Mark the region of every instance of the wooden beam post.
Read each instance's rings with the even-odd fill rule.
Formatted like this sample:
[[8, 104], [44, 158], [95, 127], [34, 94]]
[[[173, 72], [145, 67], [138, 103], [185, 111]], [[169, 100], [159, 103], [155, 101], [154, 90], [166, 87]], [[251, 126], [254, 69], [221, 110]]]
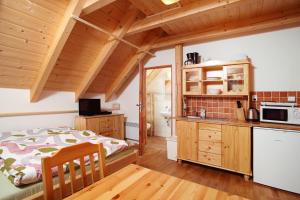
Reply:
[[194, 32], [177, 35], [169, 36], [161, 38], [153, 45], [153, 49], [159, 49], [173, 46], [177, 44], [193, 43], [197, 42], [198, 43], [211, 41], [228, 38], [235, 37], [269, 31], [296, 26], [300, 26], [300, 13], [299, 11], [295, 13], [294, 12], [290, 13], [282, 13], [273, 15], [263, 16], [243, 21], [237, 22], [215, 27], [214, 30], [206, 31], [202, 30], [199, 32]]
[[175, 46], [175, 58], [176, 76], [176, 117], [181, 117], [182, 115], [183, 104], [182, 93], [182, 74], [183, 56], [183, 45], [181, 44]]
[[[100, 71], [101, 71], [105, 64], [116, 48], [120, 42], [120, 40], [116, 40], [112, 35], [107, 41], [107, 42], [102, 48], [99, 54], [90, 68], [84, 77], [76, 91], [75, 97], [76, 101], [86, 92], [90, 85], [97, 76]], [[113, 35], [118, 36], [116, 37], [122, 38], [127, 32], [130, 27], [133, 23], [137, 16], [139, 12], [136, 8], [130, 7], [132, 8], [129, 8], [127, 13], [121, 21], [118, 27], [113, 33]]]
[[[107, 102], [108, 101], [111, 100], [114, 94], [117, 94], [118, 92], [122, 87], [122, 86], [130, 76], [134, 70], [135, 70], [138, 65], [138, 61], [140, 60], [144, 60], [147, 54], [144, 52], [139, 52], [141, 53], [136, 53], [129, 61], [118, 76], [113, 82], [106, 92], [105, 98]], [[160, 34], [160, 32], [158, 35], [154, 35], [147, 44], [142, 47], [143, 50], [147, 51], [151, 48], [155, 41], [159, 38]]]
[[117, 0], [87, 0], [84, 6], [82, 11], [82, 15], [86, 15], [91, 13], [108, 5], [116, 1]]
[[168, 11], [163, 11], [165, 12], [154, 14], [156, 15], [149, 16], [144, 19], [138, 21], [134, 23], [132, 27], [129, 29], [128, 34], [133, 34], [141, 32], [160, 27], [165, 24], [173, 22], [182, 18], [197, 14], [229, 5], [235, 3], [242, 1], [243, 0], [218, 0], [220, 1], [212, 0], [205, 0], [203, 1], [197, 1], [186, 6], [175, 9], [171, 9]]
[[85, 0], [70, 0], [69, 4], [59, 27], [57, 31], [53, 41], [49, 49], [43, 62], [39, 73], [37, 78], [33, 84], [31, 88], [30, 93], [31, 97], [30, 98], [31, 102], [37, 102], [45, 86], [46, 82], [48, 79], [63, 48], [76, 22], [73, 18], [72, 20], [72, 15], [79, 15], [84, 5]]

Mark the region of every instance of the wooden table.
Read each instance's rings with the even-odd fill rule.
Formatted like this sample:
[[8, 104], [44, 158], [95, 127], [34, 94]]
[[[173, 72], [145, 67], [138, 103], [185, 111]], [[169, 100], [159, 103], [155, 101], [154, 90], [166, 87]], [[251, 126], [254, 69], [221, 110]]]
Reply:
[[125, 200], [138, 199], [144, 200], [151, 199], [162, 199], [160, 200], [172, 199], [176, 200], [180, 199], [184, 200], [195, 199], [205, 199], [209, 200], [216, 199], [247, 199], [242, 197], [230, 194], [208, 187], [171, 176], [136, 165], [132, 164], [107, 177], [99, 181], [68, 197], [67, 200], [76, 199], [81, 199], [86, 200], [93, 199], [106, 200], [127, 199]]

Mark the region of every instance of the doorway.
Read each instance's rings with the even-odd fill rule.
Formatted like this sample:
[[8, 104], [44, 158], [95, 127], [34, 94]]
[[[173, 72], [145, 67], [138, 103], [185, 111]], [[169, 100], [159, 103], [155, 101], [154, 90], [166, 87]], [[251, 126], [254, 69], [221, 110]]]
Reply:
[[172, 112], [172, 78], [171, 65], [166, 65], [162, 66], [144, 68], [145, 72], [145, 85], [144, 89], [145, 99], [145, 110], [144, 108], [146, 124], [145, 131], [146, 132], [144, 140], [146, 144], [153, 146], [153, 145], [158, 146], [165, 147], [166, 138], [172, 136], [172, 118], [171, 120]]

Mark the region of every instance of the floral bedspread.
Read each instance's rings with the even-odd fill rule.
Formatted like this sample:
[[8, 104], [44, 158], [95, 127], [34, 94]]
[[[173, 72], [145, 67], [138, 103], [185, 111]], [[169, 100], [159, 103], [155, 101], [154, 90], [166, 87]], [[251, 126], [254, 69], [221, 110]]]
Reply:
[[66, 128], [59, 128], [55, 129], [37, 129], [18, 131], [0, 132], [0, 169], [2, 173], [8, 177], [8, 178], [14, 185], [19, 186], [40, 181], [42, 177], [41, 162], [41, 157], [49, 156], [56, 152], [63, 147], [85, 142], [95, 143], [103, 143], [106, 156], [108, 156], [116, 152], [127, 148], [128, 144], [124, 141], [98, 135], [91, 131], [79, 131]]

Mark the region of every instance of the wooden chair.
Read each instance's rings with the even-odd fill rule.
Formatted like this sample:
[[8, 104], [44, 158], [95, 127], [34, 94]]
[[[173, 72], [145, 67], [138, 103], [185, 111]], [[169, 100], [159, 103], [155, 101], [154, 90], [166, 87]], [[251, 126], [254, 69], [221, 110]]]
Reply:
[[[53, 187], [53, 183], [52, 170], [53, 167], [58, 167], [58, 171], [59, 185], [60, 189], [58, 190], [59, 194], [59, 198], [63, 198], [67, 196], [67, 185], [71, 186], [71, 194], [75, 193], [79, 189], [76, 186], [79, 179], [76, 179], [74, 160], [79, 159], [80, 163], [81, 178], [83, 187], [88, 186], [88, 182], [87, 171], [86, 172], [84, 157], [89, 155], [90, 167], [90, 174], [91, 182], [94, 183], [97, 177], [103, 178], [105, 170], [105, 158], [104, 149], [102, 144], [92, 144], [87, 142], [63, 148], [50, 157], [46, 157], [42, 159], [42, 172], [44, 191], [44, 198], [47, 200], [51, 200], [55, 198]], [[70, 179], [71, 184], [66, 184], [65, 180], [65, 176], [63, 168], [63, 164], [68, 163]], [[98, 175], [95, 167], [94, 154], [97, 153], [98, 155], [99, 174]]]

